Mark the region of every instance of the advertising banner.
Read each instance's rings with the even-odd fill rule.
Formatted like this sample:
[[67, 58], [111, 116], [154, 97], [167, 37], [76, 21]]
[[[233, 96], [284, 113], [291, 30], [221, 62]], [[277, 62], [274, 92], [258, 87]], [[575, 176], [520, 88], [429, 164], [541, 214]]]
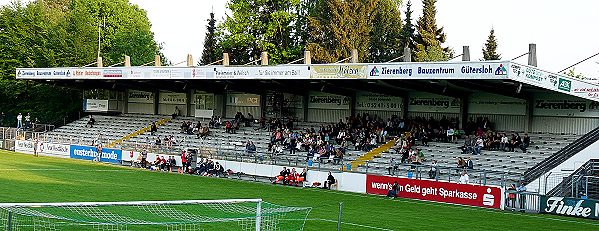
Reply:
[[310, 78], [319, 79], [361, 79], [366, 78], [366, 74], [367, 66], [365, 65], [311, 65], [311, 73]]
[[599, 117], [599, 102], [592, 101], [556, 93], [539, 93], [534, 95], [534, 102], [533, 115], [538, 116], [551, 116], [574, 117]]
[[308, 108], [319, 109], [350, 109], [351, 99], [350, 97], [346, 96], [332, 94], [320, 92], [310, 92], [308, 100]]
[[479, 92], [471, 94], [468, 100], [468, 113], [473, 114], [484, 114], [507, 115], [526, 115], [526, 106], [527, 108], [526, 100], [520, 99], [499, 95], [492, 94], [488, 93]]
[[15, 141], [15, 151], [18, 152], [29, 154], [33, 154], [34, 152], [34, 143], [30, 141], [16, 140]]
[[159, 103], [162, 104], [170, 104], [185, 105], [187, 101], [187, 97], [186, 93], [174, 93], [164, 92], [160, 92], [159, 95]]
[[[96, 147], [74, 145], [70, 145], [70, 158], [76, 159], [89, 160], [95, 160], [99, 154]], [[102, 151], [102, 155], [100, 155], [100, 162], [120, 163], [122, 159], [122, 151], [117, 149], [113, 149], [103, 148]]]
[[400, 97], [390, 96], [386, 95], [367, 92], [358, 92], [356, 96], [356, 110], [365, 110], [388, 111], [393, 111], [398, 112], [402, 111], [403, 105], [403, 99]]
[[227, 96], [227, 100], [226, 105], [233, 106], [260, 106], [260, 95], [252, 94], [228, 94]]
[[135, 90], [130, 89], [129, 91], [128, 89], [128, 102], [131, 103], [140, 103], [153, 104], [154, 102], [154, 93], [150, 92], [141, 91]]
[[214, 78], [225, 79], [269, 79], [273, 78], [282, 79], [307, 79], [310, 74], [308, 66], [292, 65], [286, 66], [265, 66], [243, 67], [214, 67]]
[[484, 186], [433, 181], [373, 175], [367, 175], [366, 182], [366, 193], [371, 194], [386, 195], [396, 181], [399, 186], [398, 197], [449, 203], [499, 209], [502, 207], [503, 195], [501, 188], [493, 186]]
[[[122, 152], [123, 156], [122, 157], [122, 161], [128, 161], [133, 162], [137, 161], [140, 157], [141, 156], [141, 152], [135, 151], [131, 151], [123, 150]], [[168, 155], [157, 154], [153, 153], [147, 153], [146, 161], [150, 162], [154, 162], [155, 161], [157, 157], [163, 157], [167, 160], [170, 159]], [[176, 166], [182, 166], [182, 160], [180, 155], [173, 155], [173, 156], [176, 161]]]
[[[45, 143], [41, 141], [37, 143], [37, 153], [41, 155], [54, 155], [62, 157], [69, 157], [70, 150], [70, 146], [61, 144]], [[28, 154], [34, 154], [34, 141], [29, 141], [15, 140], [15, 151]]]
[[106, 112], [109, 110], [108, 105], [109, 101], [107, 100], [100, 100], [92, 99], [88, 99], [84, 101], [84, 107], [85, 111], [92, 112]]
[[465, 63], [462, 62], [458, 63], [404, 63], [382, 64], [374, 64], [368, 65], [368, 79], [441, 79], [445, 78], [450, 79], [494, 79], [507, 78], [508, 74], [507, 68], [509, 63], [507, 62], [471, 62]]
[[541, 213], [553, 214], [558, 215], [577, 217], [582, 218], [599, 219], [599, 201], [594, 200], [573, 198], [563, 197], [541, 196], [540, 209]]
[[452, 113], [460, 113], [461, 102], [459, 99], [446, 96], [420, 92], [412, 92], [408, 101], [408, 111], [413, 112], [429, 112]]

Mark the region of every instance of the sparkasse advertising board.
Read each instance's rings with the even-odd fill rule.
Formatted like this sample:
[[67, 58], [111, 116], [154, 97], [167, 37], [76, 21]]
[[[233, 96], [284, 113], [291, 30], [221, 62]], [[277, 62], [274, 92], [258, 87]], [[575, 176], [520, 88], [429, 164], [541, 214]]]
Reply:
[[501, 188], [493, 186], [485, 186], [466, 184], [461, 184], [428, 180], [420, 180], [404, 178], [384, 176], [372, 175], [368, 174], [366, 178], [366, 193], [371, 194], [386, 195], [397, 180], [399, 187], [398, 197], [457, 204], [474, 206], [488, 208], [494, 208], [498, 209], [502, 208], [503, 194]]

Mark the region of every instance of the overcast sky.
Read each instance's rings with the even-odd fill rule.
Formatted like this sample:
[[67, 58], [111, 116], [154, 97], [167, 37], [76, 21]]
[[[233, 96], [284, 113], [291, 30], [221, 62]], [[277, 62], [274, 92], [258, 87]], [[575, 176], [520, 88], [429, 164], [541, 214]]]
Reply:
[[[596, 24], [599, 20], [599, 1], [587, 0], [554, 1], [540, 0], [504, 0], [500, 1], [478, 0], [439, 0], [437, 4], [437, 22], [439, 26], [444, 26], [448, 41], [445, 45], [453, 48], [457, 54], [462, 54], [462, 46], [470, 46], [472, 61], [482, 58], [481, 50], [491, 28], [495, 29], [499, 45], [498, 49], [504, 60], [511, 59], [527, 52], [529, 43], [537, 43], [538, 67], [555, 72], [599, 52], [599, 31]], [[206, 21], [211, 10], [214, 10], [217, 19], [221, 21], [225, 14], [225, 7], [227, 0], [129, 0], [147, 11], [157, 40], [163, 44], [166, 57], [174, 63], [185, 61], [187, 53], [191, 53], [196, 61], [200, 58], [204, 41]], [[599, 55], [586, 62], [577, 66], [576, 71], [592, 77], [599, 77]], [[413, 0], [414, 18], [421, 14], [421, 1]], [[528, 60], [524, 57], [515, 61], [523, 63]], [[11, 0], [0, 0], [4, 4]]]

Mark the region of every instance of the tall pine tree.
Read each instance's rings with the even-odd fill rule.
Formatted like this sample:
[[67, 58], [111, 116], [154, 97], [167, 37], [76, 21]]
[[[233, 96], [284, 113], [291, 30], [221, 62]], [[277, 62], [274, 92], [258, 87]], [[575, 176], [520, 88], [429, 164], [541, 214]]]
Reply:
[[400, 12], [401, 4], [401, 0], [379, 0], [376, 8], [373, 13], [374, 17], [372, 22], [373, 26], [372, 31], [370, 34], [370, 45], [369, 54], [366, 58], [366, 61], [371, 62], [386, 62], [402, 55], [403, 51], [403, 47], [401, 35], [402, 29], [401, 10]]
[[483, 54], [483, 60], [499, 60], [501, 59], [501, 55], [497, 53], [497, 42], [496, 38], [494, 34], [494, 29], [491, 29], [487, 40], [482, 50]]
[[221, 55], [221, 50], [217, 42], [216, 35], [216, 21], [214, 17], [214, 13], [212, 11], [210, 14], [210, 18], [206, 27], [207, 30], [204, 42], [204, 47], [199, 65], [206, 65], [220, 59]]
[[408, 47], [413, 52], [412, 55], [412, 60], [416, 59], [415, 58], [416, 40], [415, 28], [412, 22], [412, 15], [413, 11], [411, 9], [412, 3], [411, 5], [411, 0], [407, 1], [407, 7], [405, 13], [405, 15], [404, 24], [402, 28], [401, 35], [402, 44], [404, 47]]
[[451, 50], [448, 48], [443, 48], [442, 45], [446, 40], [446, 36], [443, 31], [443, 27], [438, 28], [436, 21], [436, 0], [423, 0], [423, 15], [418, 19], [416, 28], [418, 32], [417, 36], [416, 55], [416, 61], [422, 62], [439, 61], [447, 61], [451, 55]]

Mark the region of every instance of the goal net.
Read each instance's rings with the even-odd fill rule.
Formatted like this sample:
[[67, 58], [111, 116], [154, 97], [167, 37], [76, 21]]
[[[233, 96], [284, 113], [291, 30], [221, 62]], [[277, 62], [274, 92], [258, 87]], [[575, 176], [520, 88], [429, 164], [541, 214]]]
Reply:
[[236, 230], [250, 230], [254, 231], [265, 230], [303, 230], [304, 225], [311, 208], [282, 206], [264, 202], [260, 199], [233, 199], [229, 200], [202, 200], [180, 201], [149, 201], [127, 202], [88, 202], [66, 203], [34, 203], [0, 204], [0, 230], [15, 231], [30, 231], [94, 230], [98, 231], [143, 230], [166, 230], [170, 231], [205, 230], [217, 230], [221, 231]]

